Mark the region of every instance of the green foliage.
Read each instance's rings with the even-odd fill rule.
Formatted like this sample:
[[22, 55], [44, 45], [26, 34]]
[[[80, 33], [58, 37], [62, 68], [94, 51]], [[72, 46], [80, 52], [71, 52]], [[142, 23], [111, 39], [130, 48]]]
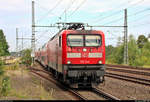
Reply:
[[[144, 37], [142, 36], [141, 38], [139, 35], [139, 38], [136, 42], [135, 38], [131, 35], [129, 36], [128, 47], [128, 59], [129, 65], [134, 66], [139, 66], [150, 65], [150, 42], [149, 42], [146, 40], [139, 40], [139, 39], [143, 39]], [[110, 46], [112, 45], [106, 46], [106, 61], [107, 63], [116, 64], [123, 64], [123, 59], [124, 49], [124, 45], [122, 44], [118, 44], [118, 46], [116, 47]], [[141, 42], [140, 41], [145, 43], [141, 43], [137, 44], [137, 42]]]
[[0, 30], [0, 56], [4, 56], [9, 55], [8, 47], [9, 49], [9, 47], [3, 32], [4, 31]]
[[144, 44], [149, 40], [143, 35], [140, 35], [138, 38], [137, 43], [139, 48], [143, 48]]
[[112, 54], [115, 48], [116, 47], [111, 46], [113, 45], [108, 45], [108, 47], [107, 45], [105, 49], [106, 53], [106, 59], [107, 63], [112, 63], [113, 62], [113, 58]]
[[132, 35], [129, 36], [128, 49], [128, 56], [129, 60], [128, 58], [129, 62], [128, 60], [129, 64], [129, 65], [134, 66], [135, 66], [139, 63], [135, 60], [138, 58], [138, 51], [139, 53], [138, 47], [136, 43], [136, 41]]
[[10, 85], [10, 78], [7, 76], [5, 76], [2, 80], [1, 93], [2, 96], [7, 96], [7, 95], [9, 92], [11, 88]]
[[19, 63], [17, 62], [12, 66], [12, 70], [18, 70], [19, 68]]
[[23, 51], [23, 55], [21, 59], [22, 63], [26, 65], [31, 65], [32, 61], [31, 54], [31, 50], [29, 49], [27, 49]]
[[114, 56], [114, 62], [118, 64], [123, 64], [123, 59], [124, 47], [125, 46], [121, 45], [119, 46], [115, 49]]
[[106, 61], [109, 63], [122, 64], [123, 62], [123, 49], [124, 49], [123, 45], [117, 46], [119, 47], [114, 47], [110, 45], [108, 46], [106, 46]]
[[150, 42], [146, 42], [142, 49], [142, 55], [141, 53], [142, 59], [141, 60], [143, 61], [145, 65], [150, 65]]
[[0, 60], [0, 76], [4, 75], [3, 65], [3, 61]]

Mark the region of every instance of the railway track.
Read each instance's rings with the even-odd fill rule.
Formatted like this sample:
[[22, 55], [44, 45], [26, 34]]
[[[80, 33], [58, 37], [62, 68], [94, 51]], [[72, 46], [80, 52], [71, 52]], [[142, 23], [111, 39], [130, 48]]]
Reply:
[[[31, 72], [47, 80], [52, 82], [62, 89], [66, 90], [76, 98], [74, 99], [81, 100], [91, 100], [91, 99], [86, 97], [82, 94], [78, 91], [80, 90], [74, 89], [70, 89], [72, 88], [67, 87], [64, 85], [58, 82], [51, 77], [53, 76], [48, 77], [40, 73], [45, 73], [49, 75], [53, 75], [51, 73], [44, 70], [34, 68], [30, 68]], [[109, 94], [103, 91], [102, 91], [99, 89], [93, 88], [95, 89], [89, 90], [92, 91], [88, 93], [91, 94], [89, 93], [94, 93], [99, 97], [101, 97], [98, 99], [103, 100], [121, 100], [117, 98], [112, 95]], [[87, 91], [86, 89], [85, 92]]]
[[138, 67], [129, 66], [121, 65], [116, 65], [106, 64], [106, 67], [113, 67], [125, 69], [130, 69], [141, 70], [150, 71], [150, 68]]
[[103, 91], [97, 88], [93, 88], [92, 91], [97, 94], [104, 97], [105, 99], [112, 100], [120, 100], [120, 99], [114, 96]]
[[136, 71], [133, 69], [127, 70], [129, 69], [121, 69], [109, 67], [106, 67], [107, 70], [114, 71], [122, 72], [126, 73], [137, 74], [139, 75], [150, 76], [150, 71], [148, 72], [144, 72], [140, 70], [138, 72], [136, 69]]
[[141, 68], [137, 67], [139, 68], [127, 66], [117, 65], [106, 65], [106, 74], [105, 76], [114, 78], [118, 79], [132, 82], [144, 85], [146, 85], [150, 86], [150, 79], [149, 81], [150, 75], [150, 69]]
[[105, 76], [113, 78], [127, 81], [136, 83], [144, 85], [150, 86], [150, 84], [149, 80], [145, 79], [139, 78], [128, 76], [118, 74], [112, 73], [110, 73], [106, 72]]

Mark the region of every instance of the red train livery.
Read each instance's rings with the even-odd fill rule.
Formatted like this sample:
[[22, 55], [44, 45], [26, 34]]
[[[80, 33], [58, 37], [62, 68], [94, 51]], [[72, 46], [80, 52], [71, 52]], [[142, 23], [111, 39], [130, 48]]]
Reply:
[[52, 72], [56, 77], [59, 80], [63, 82], [68, 84], [73, 87], [79, 87], [80, 85], [93, 86], [91, 87], [96, 86], [104, 81], [105, 67], [105, 42], [104, 33], [101, 31], [92, 30], [88, 30], [80, 29], [82, 30], [72, 29], [64, 29], [66, 30], [62, 30], [49, 40], [42, 48], [35, 52], [35, 57], [40, 63], [44, 65], [47, 70]]

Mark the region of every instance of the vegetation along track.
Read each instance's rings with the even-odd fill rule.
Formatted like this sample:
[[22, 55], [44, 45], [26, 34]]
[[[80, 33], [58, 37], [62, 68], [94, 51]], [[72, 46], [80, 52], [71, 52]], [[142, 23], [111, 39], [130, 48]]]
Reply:
[[[74, 96], [76, 96], [74, 97], [78, 100], [90, 100], [91, 98], [92, 97], [92, 93], [94, 93], [98, 96], [100, 97], [96, 99], [100, 99], [103, 100], [101, 99], [114, 100], [119, 100], [119, 99], [105, 92], [100, 90], [101, 89], [97, 89], [93, 88], [95, 89], [91, 88], [93, 89], [89, 91], [92, 91], [87, 93], [90, 94], [91, 94], [90, 97], [91, 95], [91, 97], [86, 98], [84, 95], [85, 94], [80, 94], [80, 91], [76, 89], [72, 89], [68, 87], [67, 87], [64, 85], [58, 82], [51, 77], [53, 76], [48, 77], [40, 73], [45, 73], [49, 75], [53, 75], [51, 73], [41, 69], [31, 68], [30, 67], [31, 72], [32, 72], [37, 75], [47, 80], [52, 82], [62, 89], [64, 89], [68, 91]], [[85, 92], [87, 91], [86, 89]]]
[[135, 69], [140, 70], [150, 71], [150, 68], [137, 67], [131, 66], [119, 65], [106, 64], [106, 67], [112, 67], [125, 69], [134, 69], [137, 70]]
[[[30, 68], [31, 72], [51, 82], [52, 82], [62, 89], [67, 91], [71, 93], [69, 94], [71, 94], [76, 98], [74, 99], [81, 100], [88, 100], [77, 92], [78, 91], [72, 90], [62, 84], [58, 83], [56, 80], [52, 79], [52, 76], [48, 77], [42, 74], [41, 73], [42, 72], [44, 72], [46, 74], [51, 75], [49, 72], [42, 70], [34, 68]], [[40, 72], [40, 73], [39, 73], [39, 72]]]
[[[150, 79], [149, 81], [150, 75], [150, 70], [148, 69], [136, 68], [132, 68], [131, 66], [131, 68], [128, 66], [122, 66], [122, 67], [118, 65], [106, 65], [106, 75], [104, 76], [111, 77], [123, 80], [130, 81], [132, 82], [141, 84], [146, 85], [150, 85]], [[118, 72], [124, 72], [119, 74], [118, 73]]]

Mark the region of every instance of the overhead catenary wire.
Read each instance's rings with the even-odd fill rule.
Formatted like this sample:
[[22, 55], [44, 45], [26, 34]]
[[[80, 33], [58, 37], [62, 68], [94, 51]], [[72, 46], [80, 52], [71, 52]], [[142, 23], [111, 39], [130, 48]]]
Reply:
[[35, 41], [36, 41], [42, 38], [44, 34], [46, 34], [49, 30], [49, 29], [45, 31], [41, 34], [39, 36]]
[[132, 14], [127, 15], [130, 17], [141, 13], [142, 13], [146, 11], [149, 11], [150, 9], [150, 8], [146, 8], [146, 9], [138, 11]]
[[53, 10], [55, 10], [58, 5], [60, 5], [63, 0], [58, 0], [58, 1], [47, 13], [38, 20], [36, 21], [40, 22], [38, 21], [42, 21], [42, 19], [46, 18], [50, 12], [51, 14]]
[[150, 22], [146, 23], [144, 23], [137, 25], [129, 26], [132, 28], [134, 28], [146, 25], [150, 25]]
[[[117, 15], [124, 9], [120, 9], [122, 10], [119, 10], [107, 16], [105, 16], [99, 19], [94, 20], [93, 22], [97, 22], [98, 24], [98, 21], [101, 21], [111, 17], [112, 15], [113, 17], [116, 13]], [[130, 8], [134, 6], [139, 4], [145, 0], [140, 0], [124, 8]], [[119, 19], [111, 21], [111, 23], [112, 23], [118, 20]], [[134, 1], [128, 1], [128, 3], [132, 3]], [[120, 4], [123, 5], [124, 5], [124, 3]], [[101, 16], [100, 14], [99, 16]], [[108, 24], [108, 23], [107, 22], [107, 24]]]
[[79, 5], [79, 7], [78, 5], [76, 9], [75, 7], [75, 10], [67, 17], [71, 17], [82, 5], [87, 1], [85, 0], [83, 0]]
[[[107, 18], [111, 18], [110, 17], [115, 15], [116, 13], [117, 15], [122, 12], [124, 8], [128, 8], [134, 6], [132, 5], [136, 5], [142, 2], [144, 0], [141, 0], [137, 2], [136, 3], [123, 8], [120, 9], [122, 10], [119, 10], [113, 13], [108, 15], [109, 16], [105, 16], [99, 19], [94, 20], [93, 22], [97, 22], [101, 20], [103, 20]], [[125, 4], [125, 2], [121, 4], [118, 6], [114, 8], [116, 9], [117, 7], [117, 10], [120, 6], [124, 6]], [[132, 2], [134, 1], [127, 0], [129, 1], [126, 3]], [[98, 17], [102, 16], [103, 15], [99, 15]], [[111, 10], [113, 10], [112, 8]], [[110, 10], [109, 9], [109, 11], [110, 11]]]
[[[129, 18], [132, 16], [142, 13], [146, 11], [149, 11], [150, 9], [150, 8], [146, 8], [146, 9], [138, 11], [132, 14], [129, 14], [128, 17]], [[111, 24], [115, 22], [115, 23], [122, 20], [122, 17], [117, 19], [104, 24], [104, 25], [109, 24]], [[128, 24], [130, 22], [129, 20]], [[134, 21], [136, 21], [135, 19]], [[149, 15], [149, 14], [148, 13], [148, 15]]]
[[61, 16], [62, 16], [70, 9], [73, 4], [74, 4], [75, 0], [71, 0], [67, 7], [67, 9], [66, 7], [60, 15], [59, 18], [61, 18]]
[[146, 17], [149, 16], [150, 16], [150, 14], [145, 14], [147, 15], [143, 15], [138, 18], [128, 22], [129, 23], [134, 22], [140, 19], [141, 19], [146, 16]]
[[121, 10], [117, 11], [107, 16], [105, 16], [96, 20], [93, 21], [93, 23], [104, 20], [113, 16], [116, 14], [117, 14], [117, 15], [123, 11], [124, 10]]

